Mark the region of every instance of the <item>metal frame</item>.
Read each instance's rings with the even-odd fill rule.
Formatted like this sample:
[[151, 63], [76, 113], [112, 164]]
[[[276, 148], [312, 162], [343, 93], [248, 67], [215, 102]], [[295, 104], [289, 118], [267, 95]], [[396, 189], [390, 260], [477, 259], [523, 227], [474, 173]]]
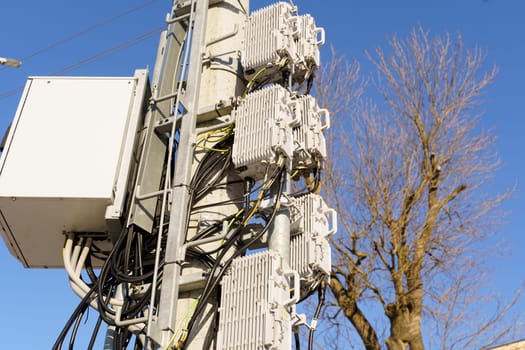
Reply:
[[188, 204], [190, 197], [189, 184], [191, 180], [191, 168], [198, 108], [198, 95], [200, 87], [202, 60], [205, 44], [206, 23], [209, 4], [209, 0], [193, 0], [192, 5], [192, 14], [189, 27], [194, 29], [191, 38], [191, 59], [188, 70], [186, 91], [181, 98], [183, 105], [187, 108], [187, 112], [183, 117], [181, 123], [179, 145], [177, 152], [172, 191], [172, 198], [177, 198], [172, 203], [168, 232], [163, 273], [163, 282], [161, 290], [158, 315], [152, 330], [151, 337], [162, 349], [167, 345], [174, 333], [176, 318], [176, 311], [180, 280], [181, 266], [184, 258], [181, 254], [181, 246], [183, 245], [187, 228]]

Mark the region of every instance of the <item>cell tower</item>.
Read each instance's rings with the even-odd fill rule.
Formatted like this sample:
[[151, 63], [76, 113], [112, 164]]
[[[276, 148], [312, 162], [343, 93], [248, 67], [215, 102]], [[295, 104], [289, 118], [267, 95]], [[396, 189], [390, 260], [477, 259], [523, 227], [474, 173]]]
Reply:
[[[11, 253], [27, 268], [44, 267], [65, 268], [72, 290], [82, 299], [68, 326], [88, 308], [96, 310], [107, 325], [104, 349], [206, 349], [291, 350], [293, 335], [300, 326], [315, 330], [315, 322], [296, 312], [296, 305], [326, 286], [332, 264], [328, 237], [337, 231], [337, 216], [320, 195], [321, 172], [327, 156], [324, 133], [330, 126], [330, 114], [309, 94], [316, 69], [320, 65], [319, 48], [324, 42], [324, 32], [310, 15], [303, 15], [289, 2], [280, 2], [249, 13], [249, 0], [175, 0], [160, 42], [151, 82], [148, 70], [139, 68], [132, 77], [29, 77], [0, 160], [0, 221], [3, 236]], [[69, 330], [67, 326], [57, 339], [54, 349], [61, 349]]]

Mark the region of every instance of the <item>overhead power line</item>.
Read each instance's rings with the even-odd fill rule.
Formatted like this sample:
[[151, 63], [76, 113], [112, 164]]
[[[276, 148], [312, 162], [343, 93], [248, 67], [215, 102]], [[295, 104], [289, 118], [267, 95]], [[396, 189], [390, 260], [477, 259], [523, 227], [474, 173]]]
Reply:
[[[165, 29], [165, 26], [162, 26], [142, 34], [131, 39], [114, 46], [108, 49], [98, 53], [90, 57], [77, 62], [52, 73], [49, 75], [56, 75], [65, 74], [75, 70], [79, 68], [90, 64], [103, 58], [111, 55], [117, 52], [121, 51], [148, 39], [154, 35], [160, 32]], [[4, 92], [0, 94], [0, 100], [7, 98], [18, 93], [22, 91], [25, 85], [22, 85]]]
[[[45, 47], [34, 52], [24, 57], [19, 59], [24, 62], [32, 58], [78, 38], [83, 35], [112, 22], [148, 6], [154, 3], [157, 0], [149, 0], [129, 9], [121, 13], [111, 17], [105, 19], [85, 28], [78, 32], [67, 37], [54, 42]], [[5, 67], [1, 67], [0, 71], [6, 68]]]
[[148, 32], [142, 34], [129, 40], [112, 47], [88, 58], [54, 72], [50, 75], [56, 75], [65, 74], [70, 72], [76, 69], [94, 62], [117, 52], [130, 47], [141, 42], [162, 31], [166, 26], [162, 26], [154, 29]]

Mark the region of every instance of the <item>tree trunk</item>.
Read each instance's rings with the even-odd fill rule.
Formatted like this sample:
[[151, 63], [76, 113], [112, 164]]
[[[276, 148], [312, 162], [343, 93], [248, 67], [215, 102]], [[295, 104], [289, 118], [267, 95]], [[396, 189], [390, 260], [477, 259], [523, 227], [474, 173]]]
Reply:
[[376, 333], [368, 320], [359, 308], [354, 298], [350, 297], [340, 282], [336, 277], [331, 277], [330, 286], [333, 293], [346, 318], [352, 323], [362, 340], [366, 350], [382, 350]]
[[420, 309], [410, 301], [405, 300], [405, 298], [400, 298], [402, 299], [395, 304], [391, 304], [387, 305], [385, 312], [390, 321], [390, 336], [386, 341], [386, 343], [388, 350], [405, 350], [408, 348], [411, 350], [424, 350], [421, 328], [421, 314], [416, 309]]

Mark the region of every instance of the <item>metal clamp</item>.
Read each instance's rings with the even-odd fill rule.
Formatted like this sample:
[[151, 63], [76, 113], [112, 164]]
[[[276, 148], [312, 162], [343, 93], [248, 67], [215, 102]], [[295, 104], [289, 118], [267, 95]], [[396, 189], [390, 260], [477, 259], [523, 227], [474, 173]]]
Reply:
[[318, 113], [319, 113], [320, 119], [323, 120], [324, 118], [324, 123], [321, 124], [321, 131], [324, 131], [330, 128], [331, 126], [331, 120], [329, 111], [326, 109], [320, 109]]
[[325, 32], [324, 28], [320, 27], [316, 28], [314, 31], [315, 35], [316, 33], [316, 38], [320, 35], [320, 39], [317, 40], [315, 44], [319, 46], [323, 45], [325, 42]]
[[288, 270], [283, 273], [284, 276], [293, 278], [293, 291], [292, 298], [284, 303], [285, 306], [291, 306], [298, 303], [300, 300], [300, 276], [298, 272], [294, 270]]
[[338, 231], [337, 216], [337, 212], [334, 208], [329, 208], [322, 212], [324, 213], [329, 221], [329, 226], [330, 228], [326, 235], [326, 237], [327, 237], [334, 234]]

